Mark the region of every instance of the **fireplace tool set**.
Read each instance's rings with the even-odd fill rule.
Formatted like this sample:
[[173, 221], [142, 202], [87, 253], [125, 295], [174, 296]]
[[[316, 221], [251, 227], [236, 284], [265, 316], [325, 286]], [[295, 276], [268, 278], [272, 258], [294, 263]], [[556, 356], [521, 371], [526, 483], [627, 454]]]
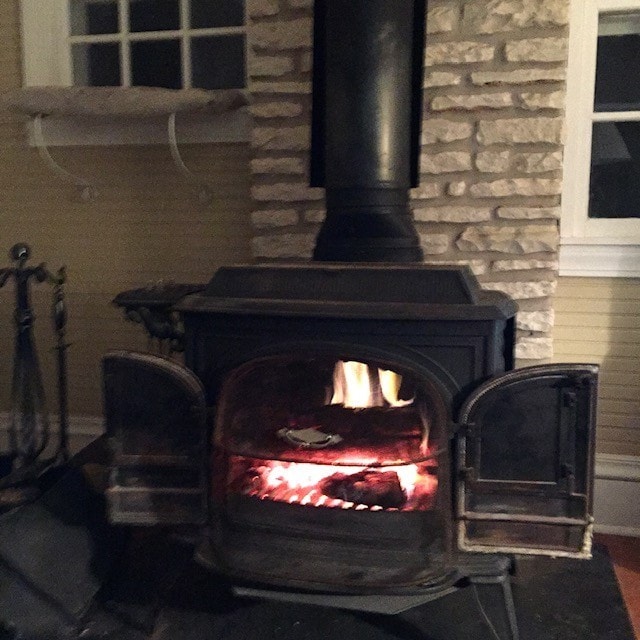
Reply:
[[[66, 351], [68, 347], [65, 336], [67, 315], [64, 294], [64, 286], [66, 279], [65, 267], [61, 267], [55, 274], [49, 271], [43, 263], [36, 266], [26, 266], [31, 253], [28, 244], [17, 243], [10, 249], [10, 256], [16, 266], [0, 269], [0, 288], [13, 279], [15, 290], [15, 345], [11, 393], [11, 404], [9, 428], [9, 450], [1, 457], [6, 468], [0, 479], [0, 511], [31, 500], [39, 495], [38, 478], [46, 471], [69, 460], [68, 436], [67, 378]], [[52, 285], [52, 322], [56, 337], [56, 355], [59, 423], [57, 443], [52, 457], [42, 458], [50, 441], [51, 431], [42, 375], [33, 335], [34, 314], [31, 302], [30, 286], [33, 281]]]

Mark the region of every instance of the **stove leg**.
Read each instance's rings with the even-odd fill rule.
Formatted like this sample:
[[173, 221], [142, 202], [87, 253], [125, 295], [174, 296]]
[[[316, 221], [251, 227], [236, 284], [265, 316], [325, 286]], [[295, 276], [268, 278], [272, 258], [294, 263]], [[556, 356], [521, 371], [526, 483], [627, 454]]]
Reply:
[[493, 627], [492, 623], [485, 611], [478, 593], [478, 585], [500, 585], [502, 593], [501, 594], [509, 630], [511, 640], [520, 640], [519, 631], [516, 614], [515, 605], [511, 585], [510, 575], [507, 573], [497, 576], [474, 576], [470, 577], [471, 587], [474, 591], [475, 598], [481, 613], [487, 624], [491, 629], [492, 633], [499, 639], [499, 636]]

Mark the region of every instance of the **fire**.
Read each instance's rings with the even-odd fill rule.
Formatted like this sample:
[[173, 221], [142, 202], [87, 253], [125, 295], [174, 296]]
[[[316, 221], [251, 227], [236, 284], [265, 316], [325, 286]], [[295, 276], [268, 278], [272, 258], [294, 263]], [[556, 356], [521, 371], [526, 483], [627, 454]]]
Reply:
[[330, 404], [340, 404], [347, 408], [364, 408], [388, 406], [399, 407], [410, 405], [414, 400], [402, 400], [398, 398], [402, 380], [402, 376], [393, 371], [370, 367], [365, 363], [354, 361], [338, 361], [335, 366], [333, 376], [333, 394]]
[[[412, 511], [429, 509], [433, 505], [437, 488], [437, 476], [433, 475], [427, 463], [410, 464], [384, 467], [345, 466], [253, 459], [232, 455], [228, 489], [257, 499], [320, 507], [375, 511], [388, 510]], [[396, 499], [400, 488], [403, 501], [394, 506], [387, 506], [375, 503], [375, 493], [367, 492], [368, 487], [375, 489], [375, 480], [384, 480], [386, 484], [396, 485]], [[344, 493], [327, 495], [327, 488], [333, 485], [340, 487], [340, 483], [350, 483], [354, 487], [360, 487], [354, 496], [362, 496], [364, 487], [365, 502], [347, 499]]]

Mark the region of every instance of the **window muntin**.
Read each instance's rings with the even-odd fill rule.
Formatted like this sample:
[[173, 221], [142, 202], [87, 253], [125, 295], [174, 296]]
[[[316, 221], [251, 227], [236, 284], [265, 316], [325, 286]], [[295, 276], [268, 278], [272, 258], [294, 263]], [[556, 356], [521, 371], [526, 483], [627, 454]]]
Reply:
[[71, 84], [94, 86], [156, 86], [168, 88], [190, 88], [223, 89], [244, 87], [246, 83], [246, 37], [244, 0], [227, 0], [215, 2], [200, 0], [68, 0], [69, 19], [67, 40], [69, 48]]

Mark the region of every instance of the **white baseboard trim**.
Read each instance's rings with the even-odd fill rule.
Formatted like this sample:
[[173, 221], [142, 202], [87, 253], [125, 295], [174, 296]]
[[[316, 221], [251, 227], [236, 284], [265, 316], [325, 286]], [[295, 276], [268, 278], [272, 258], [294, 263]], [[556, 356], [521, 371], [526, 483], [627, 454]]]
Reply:
[[[619, 455], [599, 454], [596, 458], [594, 500], [595, 532], [640, 537], [640, 457]], [[76, 451], [104, 433], [103, 417], [93, 416], [69, 416], [69, 438], [72, 451]], [[9, 418], [8, 412], [0, 412], [0, 445], [5, 442]], [[51, 416], [52, 433], [57, 427], [57, 416]]]

